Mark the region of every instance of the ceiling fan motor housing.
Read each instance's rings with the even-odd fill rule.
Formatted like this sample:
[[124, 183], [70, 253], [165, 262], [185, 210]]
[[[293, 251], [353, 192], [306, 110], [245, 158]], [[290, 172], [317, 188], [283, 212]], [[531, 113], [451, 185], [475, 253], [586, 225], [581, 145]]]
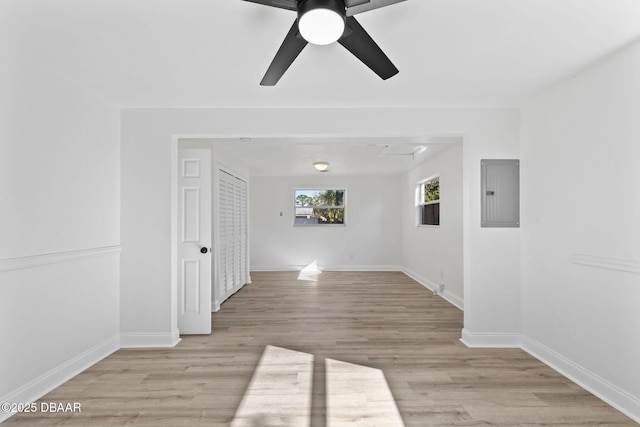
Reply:
[[344, 2], [341, 0], [299, 0], [297, 6], [298, 18], [302, 17], [305, 13], [311, 10], [320, 8], [324, 9], [328, 9], [333, 11], [337, 13], [345, 19], [346, 19], [346, 8]]

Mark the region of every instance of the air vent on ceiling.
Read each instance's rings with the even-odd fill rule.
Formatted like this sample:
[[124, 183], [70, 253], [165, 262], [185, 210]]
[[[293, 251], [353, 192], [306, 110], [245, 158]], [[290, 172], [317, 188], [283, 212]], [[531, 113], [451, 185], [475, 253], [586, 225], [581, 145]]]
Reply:
[[382, 157], [395, 156], [404, 156], [415, 157], [415, 155], [422, 153], [427, 148], [421, 145], [403, 144], [394, 144], [392, 145], [385, 145], [382, 149], [377, 155]]

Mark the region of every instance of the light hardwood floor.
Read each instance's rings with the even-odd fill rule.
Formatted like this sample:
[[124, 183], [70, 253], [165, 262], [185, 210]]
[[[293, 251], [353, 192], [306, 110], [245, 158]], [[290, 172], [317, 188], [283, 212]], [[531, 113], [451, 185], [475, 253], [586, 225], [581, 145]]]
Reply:
[[[19, 414], [6, 421], [6, 425], [51, 426], [92, 426], [115, 425], [157, 426], [229, 426], [268, 345], [313, 356], [311, 400], [306, 411], [313, 427], [339, 425], [326, 417], [336, 399], [328, 394], [326, 365], [346, 363], [382, 371], [405, 426], [479, 426], [483, 425], [608, 426], [637, 425], [633, 421], [519, 349], [469, 349], [459, 342], [463, 313], [401, 273], [395, 272], [323, 272], [316, 282], [298, 280], [297, 272], [273, 273], [253, 272], [253, 282], [224, 303], [221, 310], [212, 316], [213, 332], [211, 336], [185, 336], [177, 347], [169, 349], [120, 350], [45, 396], [44, 402], [79, 402], [83, 406], [80, 414]], [[293, 426], [284, 419], [252, 423], [253, 427]], [[354, 419], [342, 425], [377, 425]]]

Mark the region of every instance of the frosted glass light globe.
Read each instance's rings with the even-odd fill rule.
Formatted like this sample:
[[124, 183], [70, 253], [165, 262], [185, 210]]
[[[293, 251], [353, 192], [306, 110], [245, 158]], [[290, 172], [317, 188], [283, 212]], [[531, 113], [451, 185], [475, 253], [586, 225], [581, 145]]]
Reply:
[[332, 10], [324, 8], [317, 8], [308, 11], [299, 18], [298, 24], [299, 30], [302, 36], [307, 42], [318, 45], [326, 45], [336, 42], [342, 35], [345, 28], [344, 18], [338, 13]]

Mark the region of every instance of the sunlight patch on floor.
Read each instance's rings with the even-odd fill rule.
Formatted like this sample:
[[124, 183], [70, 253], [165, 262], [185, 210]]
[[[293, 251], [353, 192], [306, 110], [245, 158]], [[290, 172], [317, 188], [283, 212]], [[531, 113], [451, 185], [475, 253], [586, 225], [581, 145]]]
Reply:
[[392, 394], [386, 381], [384, 374], [381, 370], [359, 365], [333, 360], [327, 358], [325, 362], [326, 376], [327, 411], [326, 418], [326, 427], [345, 427], [349, 426], [368, 427], [382, 426], [387, 427], [404, 427], [404, 424]]
[[231, 427], [277, 427], [310, 426], [312, 380], [314, 357], [310, 354], [290, 350], [273, 346], [267, 346], [264, 351], [250, 383], [231, 423]]
[[[267, 345], [232, 422], [230, 427], [309, 427], [311, 420], [314, 356], [310, 354]], [[403, 421], [383, 372], [378, 369], [325, 358], [326, 402], [326, 427], [404, 427]]]
[[315, 260], [309, 264], [301, 270], [296, 280], [317, 282], [320, 274], [323, 272], [318, 268], [317, 261]]

